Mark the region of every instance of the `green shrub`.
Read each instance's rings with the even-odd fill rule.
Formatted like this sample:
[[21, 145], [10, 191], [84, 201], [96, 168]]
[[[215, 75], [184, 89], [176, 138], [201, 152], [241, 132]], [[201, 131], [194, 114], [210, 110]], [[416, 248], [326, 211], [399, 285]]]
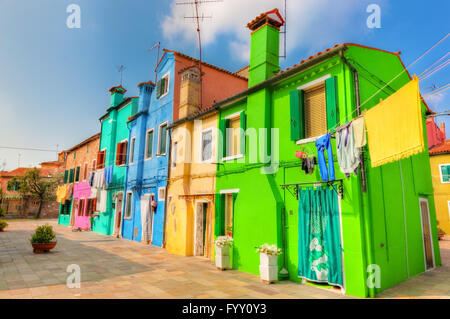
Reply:
[[53, 241], [54, 238], [55, 240], [56, 235], [53, 230], [52, 226], [46, 224], [44, 225], [38, 226], [35, 231], [35, 232], [30, 239], [31, 243], [49, 243]]
[[8, 226], [8, 223], [6, 221], [0, 220], [0, 231], [4, 231], [2, 230]]
[[0, 218], [3, 217], [4, 217], [5, 209], [2, 207], [0, 207]]

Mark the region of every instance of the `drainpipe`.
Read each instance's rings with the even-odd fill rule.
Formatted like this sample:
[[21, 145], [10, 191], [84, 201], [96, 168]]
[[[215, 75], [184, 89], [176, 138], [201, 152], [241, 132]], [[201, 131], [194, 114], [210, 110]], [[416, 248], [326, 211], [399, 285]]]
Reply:
[[[361, 201], [361, 206], [363, 214], [364, 234], [366, 257], [367, 263], [366, 267], [369, 265], [374, 264], [375, 260], [373, 248], [373, 244], [372, 223], [371, 218], [369, 212], [369, 208], [367, 204], [367, 193], [366, 174], [364, 160], [364, 155], [363, 150], [360, 155], [360, 177], [362, 192], [359, 196]], [[348, 66], [354, 77], [355, 92], [356, 106], [356, 110], [358, 117], [361, 113], [360, 105], [359, 82], [359, 77], [357, 69], [344, 57], [343, 51], [339, 52], [342, 62]], [[368, 288], [369, 295], [371, 298], [375, 297], [375, 288]]]

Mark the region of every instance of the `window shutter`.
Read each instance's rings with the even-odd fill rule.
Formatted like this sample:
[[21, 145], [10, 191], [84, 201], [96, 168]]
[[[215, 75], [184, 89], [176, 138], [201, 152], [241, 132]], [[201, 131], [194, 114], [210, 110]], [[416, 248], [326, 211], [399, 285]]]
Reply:
[[160, 80], [157, 82], [156, 93], [156, 98], [158, 99], [161, 95], [161, 88], [162, 80]]
[[295, 141], [301, 139], [305, 138], [304, 107], [304, 90], [294, 90], [290, 92], [290, 118], [291, 136], [291, 140]]
[[64, 175], [64, 184], [66, 184], [68, 180], [68, 170], [65, 170]]
[[223, 194], [216, 194], [215, 197], [215, 227], [214, 232], [216, 236], [221, 236], [225, 234], [225, 195]]
[[126, 164], [127, 160], [128, 143], [128, 141], [124, 141], [126, 142], [123, 142], [122, 151], [122, 158], [121, 165]]
[[118, 143], [116, 149], [116, 160], [115, 164], [118, 165], [120, 165], [121, 159], [122, 143]]
[[326, 98], [327, 120], [327, 130], [334, 129], [337, 125], [339, 116], [338, 111], [337, 95], [336, 78], [335, 76], [334, 76], [326, 80], [325, 79]]
[[240, 126], [241, 130], [240, 143], [240, 154], [245, 154], [246, 146], [245, 141], [246, 143], [245, 129], [246, 131], [246, 115], [244, 111], [242, 111], [240, 115]]
[[74, 169], [72, 169], [74, 168], [70, 169], [69, 174], [69, 183], [72, 183], [74, 179]]
[[75, 181], [79, 181], [79, 176], [80, 178], [79, 174], [80, 176], [80, 166], [79, 166], [76, 168]]

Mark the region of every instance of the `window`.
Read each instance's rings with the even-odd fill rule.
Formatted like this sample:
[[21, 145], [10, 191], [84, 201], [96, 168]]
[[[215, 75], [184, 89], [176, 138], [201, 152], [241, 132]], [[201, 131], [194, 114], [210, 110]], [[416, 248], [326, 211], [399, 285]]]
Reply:
[[125, 213], [124, 218], [131, 218], [132, 212], [132, 196], [133, 196], [132, 192], [127, 192], [126, 196], [126, 200]]
[[92, 162], [92, 165], [91, 170], [96, 170], [97, 166], [96, 168], [97, 164], [97, 160], [94, 159]]
[[201, 160], [204, 161], [208, 161], [212, 159], [212, 129], [208, 129], [208, 130], [202, 132], [201, 147]]
[[87, 180], [88, 174], [88, 170], [89, 170], [87, 161], [84, 165], [83, 178], [83, 180]]
[[76, 166], [75, 181], [76, 182], [78, 182], [80, 177], [80, 166], [78, 166], [77, 168]]
[[91, 199], [86, 199], [86, 206], [87, 204], [85, 216], [91, 216], [95, 209], [96, 199], [97, 198], [89, 198]]
[[98, 152], [97, 156], [96, 165], [97, 163], [96, 169], [101, 169], [105, 167], [106, 151], [107, 150], [103, 150]]
[[64, 183], [65, 185], [68, 181], [68, 175], [69, 171], [67, 170], [65, 170], [64, 175]]
[[158, 201], [165, 201], [165, 196], [166, 188], [164, 187], [159, 187], [158, 190]]
[[68, 183], [73, 183], [74, 179], [74, 174], [75, 170], [73, 168], [69, 170], [69, 179]]
[[167, 142], [167, 133], [168, 135], [167, 128], [167, 123], [163, 123], [165, 124], [161, 124], [159, 128], [158, 145], [158, 155], [162, 155], [166, 154]]
[[164, 96], [168, 93], [169, 87], [169, 73], [168, 73], [162, 77], [157, 83], [156, 90], [156, 95], [157, 99], [158, 99]]
[[224, 119], [219, 121], [219, 127], [221, 134], [222, 132], [223, 140], [222, 147], [219, 153], [219, 156], [223, 156], [225, 160], [237, 158], [242, 157], [245, 153], [245, 141], [246, 137], [245, 133], [246, 127], [246, 116], [244, 110], [235, 114], [228, 116]]
[[134, 162], [134, 158], [135, 142], [136, 138], [134, 137], [132, 137], [130, 141], [130, 149], [129, 162], [130, 164]]
[[85, 201], [81, 199], [79, 199], [79, 202], [78, 206], [79, 204], [78, 211], [78, 216], [83, 216], [84, 210], [84, 205]]
[[71, 202], [69, 201], [67, 202], [61, 206], [61, 215], [69, 215], [70, 213]]
[[178, 142], [174, 142], [173, 144], [172, 153], [172, 167], [175, 168], [177, 163], [178, 144]]
[[440, 164], [439, 167], [440, 175], [441, 179], [441, 183], [450, 183], [450, 163], [446, 163], [448, 164]]
[[327, 75], [304, 85], [290, 92], [290, 118], [291, 140], [299, 140], [307, 138], [317, 137], [326, 134], [327, 130], [335, 129], [339, 121], [338, 111], [336, 77], [331, 77]]
[[155, 130], [151, 129], [147, 131], [146, 136], [146, 145], [145, 158], [147, 159], [152, 157], [153, 151], [153, 141], [154, 131]]
[[233, 230], [233, 197], [233, 193], [229, 194], [225, 194], [225, 234], [232, 236]]
[[119, 166], [120, 165], [124, 165], [126, 164], [127, 156], [127, 149], [128, 141], [123, 141], [117, 144], [116, 153], [116, 160], [115, 164]]

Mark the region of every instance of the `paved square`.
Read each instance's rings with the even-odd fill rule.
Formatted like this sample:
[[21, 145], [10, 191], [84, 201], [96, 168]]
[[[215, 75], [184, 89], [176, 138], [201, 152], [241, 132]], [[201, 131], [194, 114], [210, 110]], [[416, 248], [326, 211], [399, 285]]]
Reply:
[[[298, 284], [290, 281], [282, 281], [269, 286], [261, 283], [258, 276], [233, 270], [219, 272], [209, 260], [197, 257], [185, 257], [172, 254], [161, 248], [146, 245], [124, 239], [118, 239], [91, 232], [72, 232], [69, 227], [59, 226], [55, 220], [10, 221], [6, 232], [0, 232], [0, 298], [185, 298], [348, 298], [337, 291]], [[432, 297], [450, 298], [450, 237], [442, 242], [441, 250], [444, 266], [413, 278], [380, 294], [380, 297], [421, 298]], [[57, 247], [47, 254], [33, 254], [29, 240], [36, 226], [45, 223], [54, 226], [58, 242]], [[66, 287], [67, 267], [70, 263], [80, 265], [82, 281], [80, 289], [70, 289]]]

